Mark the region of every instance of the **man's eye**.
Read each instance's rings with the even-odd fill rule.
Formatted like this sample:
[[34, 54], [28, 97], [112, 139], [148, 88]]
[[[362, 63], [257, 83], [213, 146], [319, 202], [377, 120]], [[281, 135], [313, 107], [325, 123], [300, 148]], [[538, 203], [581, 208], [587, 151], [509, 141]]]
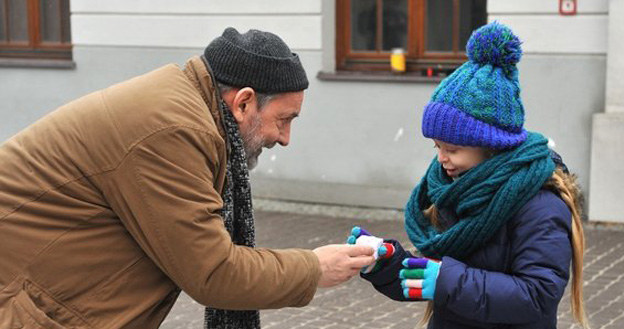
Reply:
[[284, 127], [286, 125], [290, 122], [290, 119], [288, 118], [283, 118], [279, 120], [278, 119], [278, 123], [280, 127]]

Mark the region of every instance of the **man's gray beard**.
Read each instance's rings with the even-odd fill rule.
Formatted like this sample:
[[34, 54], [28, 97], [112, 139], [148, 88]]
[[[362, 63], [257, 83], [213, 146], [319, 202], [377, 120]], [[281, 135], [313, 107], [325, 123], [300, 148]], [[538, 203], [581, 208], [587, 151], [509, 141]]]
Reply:
[[253, 119], [251, 126], [247, 133], [242, 133], [243, 144], [246, 156], [248, 170], [251, 170], [257, 166], [258, 162], [258, 158], [260, 154], [265, 143], [265, 140], [259, 133], [262, 123], [261, 117], [258, 113]]

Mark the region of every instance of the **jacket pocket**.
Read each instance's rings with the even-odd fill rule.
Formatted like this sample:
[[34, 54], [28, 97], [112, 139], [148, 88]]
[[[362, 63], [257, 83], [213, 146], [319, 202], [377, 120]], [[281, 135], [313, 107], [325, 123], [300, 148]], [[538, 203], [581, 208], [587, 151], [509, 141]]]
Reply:
[[28, 295], [26, 291], [22, 290], [15, 297], [13, 303], [13, 308], [12, 328], [16, 329], [20, 328], [27, 329], [37, 329], [41, 328], [48, 329], [67, 329], [67, 327], [61, 325], [47, 316], [44, 312], [37, 307]]
[[91, 328], [91, 326], [81, 317], [72, 310], [66, 307], [46, 291], [27, 279], [22, 278], [18, 278], [6, 287], [6, 292], [10, 294], [4, 305], [0, 305], [0, 328], [4, 329], [7, 328], [16, 329], [20, 328], [29, 329], [34, 328], [57, 329], [74, 329]]

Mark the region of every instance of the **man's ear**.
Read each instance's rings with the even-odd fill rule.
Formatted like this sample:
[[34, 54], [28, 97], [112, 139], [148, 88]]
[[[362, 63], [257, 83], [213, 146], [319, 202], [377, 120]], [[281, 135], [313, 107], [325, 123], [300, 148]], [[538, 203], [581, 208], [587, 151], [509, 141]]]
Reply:
[[249, 87], [244, 87], [237, 91], [233, 99], [231, 109], [234, 117], [239, 125], [254, 112], [255, 112], [257, 104], [255, 95], [255, 91]]

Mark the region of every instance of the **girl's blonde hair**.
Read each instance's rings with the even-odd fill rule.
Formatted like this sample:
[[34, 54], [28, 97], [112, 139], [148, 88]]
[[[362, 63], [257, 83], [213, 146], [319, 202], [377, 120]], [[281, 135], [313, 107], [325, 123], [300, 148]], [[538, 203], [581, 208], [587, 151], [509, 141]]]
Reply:
[[[576, 176], [564, 172], [558, 167], [553, 174], [544, 185], [544, 188], [551, 190], [558, 195], [566, 204], [570, 210], [572, 215], [572, 234], [570, 238], [572, 247], [572, 273], [571, 296], [571, 310], [574, 318], [583, 328], [588, 329], [589, 325], [584, 306], [583, 299], [583, 260], [585, 243], [581, 215], [582, 211], [581, 202], [581, 193], [576, 181]], [[440, 228], [438, 217], [438, 209], [433, 205], [425, 210], [423, 214], [435, 227]], [[424, 326], [430, 319], [433, 313], [433, 302], [429, 301], [423, 317], [418, 324], [419, 327]]]

